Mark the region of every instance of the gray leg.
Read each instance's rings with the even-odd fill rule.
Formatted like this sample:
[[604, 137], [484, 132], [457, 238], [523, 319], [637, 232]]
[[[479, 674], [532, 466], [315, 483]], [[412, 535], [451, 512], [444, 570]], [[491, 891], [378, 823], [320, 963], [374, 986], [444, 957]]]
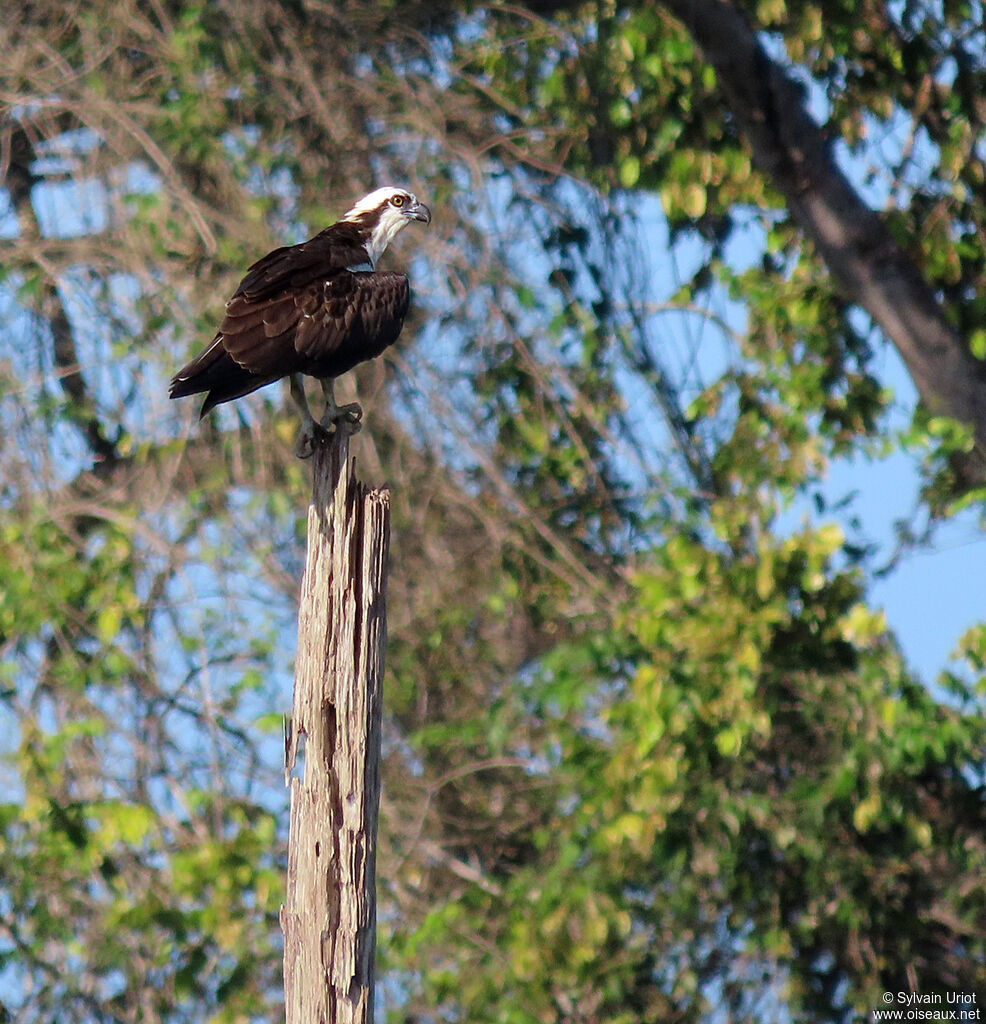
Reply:
[[318, 433], [322, 433], [320, 426], [314, 419], [309, 408], [301, 375], [296, 373], [290, 375], [290, 392], [293, 400], [300, 413], [302, 421], [302, 426], [295, 444], [295, 454], [300, 458], [308, 458], [312, 455], [315, 438]]
[[334, 398], [334, 378], [321, 378], [321, 385], [326, 404], [325, 410], [320, 421], [322, 427], [328, 427], [334, 424], [338, 427], [345, 423], [350, 433], [356, 433], [360, 428], [360, 422], [362, 415], [362, 410], [358, 403], [352, 403], [342, 406], [337, 405]]
[[290, 394], [298, 409], [305, 424], [313, 420], [307, 400], [302, 378], [300, 374], [295, 373], [290, 375]]

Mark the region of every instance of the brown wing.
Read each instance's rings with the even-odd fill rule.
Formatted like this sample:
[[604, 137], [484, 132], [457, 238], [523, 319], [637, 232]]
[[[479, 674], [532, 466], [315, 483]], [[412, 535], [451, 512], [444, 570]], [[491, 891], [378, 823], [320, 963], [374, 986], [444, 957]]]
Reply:
[[306, 242], [274, 250], [251, 265], [234, 293], [234, 297], [245, 296], [253, 300], [269, 299], [291, 289], [299, 289], [317, 280], [349, 267], [361, 265], [367, 261], [366, 248], [355, 225], [340, 223], [324, 230]]
[[357, 226], [340, 222], [301, 244], [274, 250], [251, 266], [226, 307], [226, 314], [212, 343], [178, 372], [171, 382], [169, 392], [172, 398], [208, 391], [203, 414], [215, 405], [238, 398], [291, 373], [302, 372], [321, 377], [336, 377], [361, 361], [375, 357], [399, 337], [409, 300], [409, 286], [405, 275], [346, 270], [367, 263], [367, 253]]
[[342, 271], [261, 300], [240, 292], [229, 301], [219, 332], [224, 349], [237, 365], [260, 378], [273, 378], [299, 371], [317, 377], [335, 377], [362, 361], [374, 358], [398, 338], [409, 303], [409, 285], [405, 274]]
[[[182, 368], [170, 382], [169, 395], [174, 398], [209, 391], [202, 414], [214, 406], [246, 394], [298, 369], [293, 333], [304, 311], [298, 312], [298, 303], [312, 302], [308, 295], [317, 295], [322, 285], [347, 267], [365, 263], [368, 257], [357, 226], [340, 222], [303, 243], [274, 250], [255, 262], [248, 270], [227, 307], [227, 317], [209, 346]], [[228, 328], [239, 360], [230, 355], [224, 330]]]

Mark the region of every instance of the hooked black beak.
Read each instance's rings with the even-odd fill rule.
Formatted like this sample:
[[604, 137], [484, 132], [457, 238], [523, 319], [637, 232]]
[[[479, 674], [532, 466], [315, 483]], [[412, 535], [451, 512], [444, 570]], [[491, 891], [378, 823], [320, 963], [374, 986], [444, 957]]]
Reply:
[[431, 219], [431, 213], [428, 207], [424, 204], [416, 201], [413, 205], [407, 208], [405, 215], [410, 219], [426, 223], [430, 223]]

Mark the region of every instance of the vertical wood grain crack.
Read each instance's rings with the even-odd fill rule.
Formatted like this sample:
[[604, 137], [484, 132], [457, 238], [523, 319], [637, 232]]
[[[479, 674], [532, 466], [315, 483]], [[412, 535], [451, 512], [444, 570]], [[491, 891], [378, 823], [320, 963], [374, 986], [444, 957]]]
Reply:
[[385, 612], [386, 568], [389, 543], [389, 492], [370, 490], [356, 480], [346, 435], [338, 435], [313, 455], [313, 498], [308, 519], [308, 551], [299, 610], [298, 651], [293, 709], [285, 737], [286, 769], [294, 761], [301, 735], [307, 738], [302, 778], [288, 776], [291, 796], [287, 898], [280, 915], [285, 938], [284, 973], [287, 1024], [372, 1022], [376, 917], [375, 878]]

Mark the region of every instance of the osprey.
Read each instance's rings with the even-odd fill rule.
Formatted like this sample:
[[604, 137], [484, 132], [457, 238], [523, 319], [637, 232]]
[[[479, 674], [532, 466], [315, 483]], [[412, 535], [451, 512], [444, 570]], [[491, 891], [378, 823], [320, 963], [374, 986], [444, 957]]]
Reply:
[[[291, 393], [304, 419], [297, 449], [301, 458], [311, 454], [311, 443], [320, 428], [343, 419], [357, 425], [362, 412], [357, 404], [337, 407], [333, 393], [333, 380], [359, 363], [374, 358], [398, 339], [409, 304], [409, 282], [405, 274], [376, 271], [376, 263], [393, 238], [411, 221], [430, 222], [430, 210], [403, 188], [383, 187], [362, 198], [336, 223], [302, 244], [276, 249], [252, 265], [225, 307], [225, 315], [211, 344], [177, 373], [170, 383], [169, 395], [173, 399], [207, 391], [201, 416], [219, 404], [238, 398], [289, 375]], [[327, 406], [319, 424], [315, 423], [306, 401], [302, 374], [320, 379]]]

